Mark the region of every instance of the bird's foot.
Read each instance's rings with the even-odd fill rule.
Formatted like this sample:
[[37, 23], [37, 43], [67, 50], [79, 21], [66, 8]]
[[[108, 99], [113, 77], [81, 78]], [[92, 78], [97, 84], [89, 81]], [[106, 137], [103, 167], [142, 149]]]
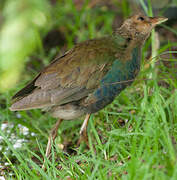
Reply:
[[89, 149], [88, 137], [87, 134], [87, 129], [88, 123], [90, 116], [90, 114], [87, 114], [83, 123], [80, 130], [80, 137], [77, 143], [77, 145], [78, 147], [83, 140], [86, 144]]
[[85, 143], [89, 149], [88, 137], [86, 129], [85, 131], [83, 131], [80, 135], [79, 140], [77, 142], [77, 146], [78, 146], [82, 143], [80, 142], [85, 142]]
[[[48, 141], [46, 149], [46, 153], [45, 154], [46, 158], [49, 158], [51, 150], [52, 142], [54, 142], [55, 138], [56, 138], [59, 126], [61, 124], [62, 120], [60, 118], [56, 123], [55, 125], [51, 130], [50, 134], [48, 138]], [[42, 169], [46, 170], [45, 169], [45, 165], [46, 159], [44, 159], [44, 164], [43, 162]]]

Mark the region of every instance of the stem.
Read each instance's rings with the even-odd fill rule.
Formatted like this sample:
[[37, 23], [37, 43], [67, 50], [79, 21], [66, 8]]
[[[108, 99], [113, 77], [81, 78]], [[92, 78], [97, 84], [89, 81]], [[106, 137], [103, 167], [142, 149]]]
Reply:
[[[155, 39], [155, 30], [153, 29], [151, 33], [151, 48], [152, 52], [151, 57], [153, 58], [157, 56], [156, 42]], [[156, 76], [155, 69], [154, 70], [155, 65], [155, 61], [151, 63], [152, 73], [150, 73], [149, 78], [152, 78], [152, 76], [155, 80]], [[153, 13], [151, 4], [151, 0], [148, 0], [148, 10], [149, 8], [148, 15], [152, 17], [153, 17]]]

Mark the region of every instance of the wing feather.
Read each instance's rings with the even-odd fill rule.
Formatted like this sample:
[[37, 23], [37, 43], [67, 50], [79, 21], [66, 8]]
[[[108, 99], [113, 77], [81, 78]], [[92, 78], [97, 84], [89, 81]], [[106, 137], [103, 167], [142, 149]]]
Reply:
[[[11, 106], [11, 110], [19, 110], [39, 108], [44, 108], [48, 106], [56, 105], [70, 102], [81, 99], [87, 96], [97, 88], [98, 88], [101, 78], [107, 73], [115, 58], [115, 54], [117, 53], [117, 49], [113, 42], [110, 38], [103, 38], [101, 39], [91, 40], [77, 45], [72, 49], [63, 55], [63, 56], [58, 58], [52, 63], [43, 70], [33, 81], [14, 96], [14, 101], [15, 103]], [[30, 86], [30, 90], [28, 89]]]

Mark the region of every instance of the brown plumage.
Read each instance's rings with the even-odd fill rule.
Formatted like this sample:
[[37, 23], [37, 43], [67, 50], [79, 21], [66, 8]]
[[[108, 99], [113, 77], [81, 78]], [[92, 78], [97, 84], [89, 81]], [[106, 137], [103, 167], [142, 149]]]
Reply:
[[[166, 18], [158, 18], [156, 17], [152, 18], [142, 15], [135, 15], [126, 20], [121, 27], [116, 30], [111, 36], [86, 41], [77, 45], [62, 56], [55, 59], [50, 65], [43, 69], [35, 79], [13, 97], [13, 103], [10, 109], [14, 111], [19, 110], [25, 110], [39, 108], [50, 111], [53, 116], [63, 119], [74, 119], [85, 114], [90, 114], [98, 111], [103, 108], [108, 104], [112, 102], [115, 97], [130, 83], [124, 83], [115, 84], [115, 82], [119, 82], [134, 79], [140, 68], [140, 59], [141, 47], [150, 34], [152, 28], [158, 24], [167, 20]], [[86, 125], [90, 116], [88, 115], [80, 132], [86, 131]], [[54, 129], [56, 135], [59, 122]]]

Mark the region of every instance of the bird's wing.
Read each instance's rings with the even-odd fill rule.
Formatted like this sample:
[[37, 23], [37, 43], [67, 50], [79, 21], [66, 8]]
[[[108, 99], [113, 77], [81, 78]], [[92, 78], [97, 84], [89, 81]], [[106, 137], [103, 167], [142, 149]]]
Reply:
[[89, 96], [81, 102], [81, 105], [85, 107], [86, 108], [88, 113], [93, 113], [98, 111], [103, 108], [107, 105], [111, 103], [118, 94], [127, 86], [131, 84], [136, 76], [140, 69], [140, 57], [141, 49], [137, 47], [132, 50], [131, 56], [129, 56], [129, 59], [125, 62], [123, 62], [117, 59], [114, 62], [111, 68], [100, 81], [100, 85], [93, 93], [89, 94]]
[[62, 56], [58, 58], [52, 63], [43, 70], [33, 81], [20, 91], [13, 97], [14, 101], [13, 105], [11, 106], [11, 110], [22, 110], [38, 108], [42, 108], [58, 104], [61, 104], [81, 99], [98, 88], [101, 78], [107, 73], [115, 59], [115, 54], [117, 53], [118, 49], [114, 41], [109, 38], [103, 38], [101, 39], [90, 40], [79, 44]]

